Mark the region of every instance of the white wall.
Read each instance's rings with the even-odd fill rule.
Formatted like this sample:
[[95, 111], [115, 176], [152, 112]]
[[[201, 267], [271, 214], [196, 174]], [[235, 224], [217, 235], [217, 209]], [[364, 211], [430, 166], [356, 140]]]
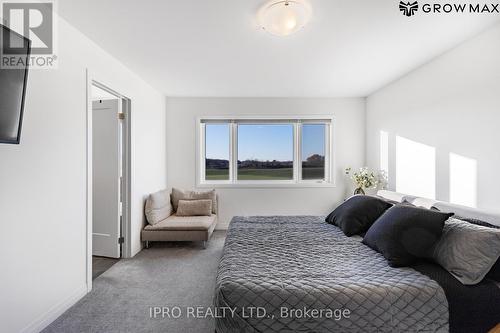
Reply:
[[[396, 171], [395, 166], [395, 137], [400, 136], [436, 148], [436, 199], [447, 201], [450, 199], [450, 153], [457, 154], [477, 162], [477, 206], [483, 209], [500, 211], [499, 198], [500, 179], [497, 174], [500, 167], [500, 154], [497, 149], [500, 139], [500, 50], [500, 24], [497, 25], [370, 96], [367, 100], [367, 161], [371, 167], [379, 167], [379, 130], [388, 131], [390, 138], [390, 171], [391, 187], [395, 188]], [[459, 187], [464, 185], [454, 183]]]
[[265, 98], [167, 98], [167, 111], [168, 181], [169, 187], [194, 188], [196, 183], [195, 175], [196, 147], [196, 118], [200, 116], [251, 115], [334, 115], [336, 122], [335, 144], [336, 152], [336, 172], [337, 184], [336, 188], [219, 188], [220, 208], [220, 228], [225, 228], [234, 215], [263, 215], [326, 214], [341, 201], [345, 198], [347, 191], [342, 173], [343, 168], [350, 166], [358, 167], [364, 165], [365, 139], [365, 99], [309, 99]]
[[165, 100], [163, 96], [76, 30], [63, 21], [59, 19], [59, 68], [55, 70], [31, 70], [29, 76], [21, 145], [0, 145], [0, 332], [37, 331], [54, 319], [57, 315], [86, 291], [86, 69], [91, 68], [101, 81], [132, 100], [132, 252], [137, 253], [141, 247], [139, 235], [143, 222], [143, 199], [144, 195], [166, 186]]

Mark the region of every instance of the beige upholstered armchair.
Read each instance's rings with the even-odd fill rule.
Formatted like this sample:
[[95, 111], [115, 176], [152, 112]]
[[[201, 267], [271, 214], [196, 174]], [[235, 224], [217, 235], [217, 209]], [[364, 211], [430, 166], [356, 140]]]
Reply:
[[210, 238], [217, 224], [218, 200], [215, 190], [198, 192], [181, 190], [174, 188], [171, 194], [166, 190], [161, 191], [151, 194], [146, 201], [145, 212], [148, 224], [141, 232], [141, 240], [145, 242], [146, 249], [151, 241], [201, 241], [205, 249], [206, 243]]

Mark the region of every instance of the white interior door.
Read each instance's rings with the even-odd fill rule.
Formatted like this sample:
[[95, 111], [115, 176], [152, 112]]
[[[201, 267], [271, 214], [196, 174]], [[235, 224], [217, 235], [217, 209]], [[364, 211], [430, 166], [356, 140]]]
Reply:
[[121, 201], [120, 188], [121, 178], [122, 126], [119, 117], [121, 104], [119, 99], [114, 100], [93, 101], [92, 119], [93, 179], [93, 255], [116, 258], [120, 258], [120, 246], [119, 239], [121, 235]]

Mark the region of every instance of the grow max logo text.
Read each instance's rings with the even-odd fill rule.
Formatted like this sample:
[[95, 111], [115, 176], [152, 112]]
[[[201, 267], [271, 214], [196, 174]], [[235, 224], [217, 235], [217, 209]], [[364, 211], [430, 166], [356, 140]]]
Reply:
[[[421, 11], [427, 14], [431, 13], [436, 14], [460, 13], [481, 14], [500, 14], [500, 3], [456, 3], [452, 4], [448, 3], [444, 4], [438, 3], [424, 3], [421, 7]], [[399, 9], [405, 16], [409, 17], [415, 15], [419, 9], [419, 5], [418, 1], [410, 2], [412, 1], [399, 1]]]

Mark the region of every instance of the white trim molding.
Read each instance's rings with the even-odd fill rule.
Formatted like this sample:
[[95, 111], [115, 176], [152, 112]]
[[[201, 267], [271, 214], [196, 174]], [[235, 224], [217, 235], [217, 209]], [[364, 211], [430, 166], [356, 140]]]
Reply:
[[37, 333], [42, 331], [60, 316], [75, 304], [82, 298], [87, 294], [87, 286], [83, 285], [72, 293], [70, 297], [59, 303], [54, 306], [28, 326], [21, 330], [22, 333]]
[[132, 117], [131, 110], [131, 99], [112, 89], [104, 82], [98, 74], [87, 68], [86, 73], [87, 86], [86, 107], [87, 126], [86, 133], [87, 144], [86, 151], [87, 166], [86, 167], [86, 187], [87, 191], [86, 196], [86, 231], [87, 235], [86, 242], [86, 274], [87, 292], [92, 291], [92, 208], [92, 189], [92, 167], [92, 95], [92, 85], [96, 86], [121, 100], [121, 112], [125, 114], [123, 129], [123, 146], [122, 177], [124, 181], [124, 187], [120, 189], [122, 196], [122, 230], [121, 234], [124, 239], [122, 246], [121, 258], [131, 258], [131, 252], [131, 176], [132, 172], [131, 167], [131, 157], [132, 153], [131, 136], [131, 121]]

